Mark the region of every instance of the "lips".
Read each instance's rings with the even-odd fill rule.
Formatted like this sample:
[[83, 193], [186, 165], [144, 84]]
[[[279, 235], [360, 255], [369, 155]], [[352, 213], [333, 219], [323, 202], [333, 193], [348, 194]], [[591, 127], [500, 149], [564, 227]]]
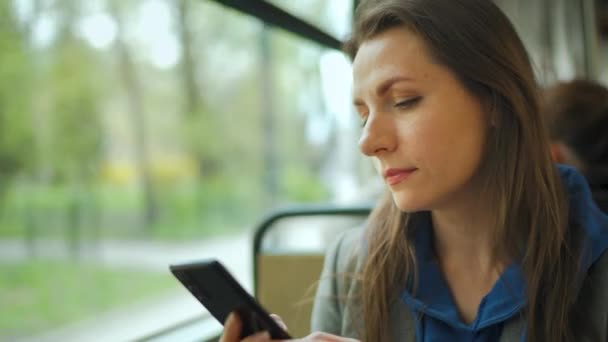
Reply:
[[408, 178], [411, 174], [417, 170], [416, 168], [398, 169], [390, 168], [392, 169], [387, 169], [384, 173], [384, 177], [386, 181], [389, 185], [395, 185], [403, 181]]

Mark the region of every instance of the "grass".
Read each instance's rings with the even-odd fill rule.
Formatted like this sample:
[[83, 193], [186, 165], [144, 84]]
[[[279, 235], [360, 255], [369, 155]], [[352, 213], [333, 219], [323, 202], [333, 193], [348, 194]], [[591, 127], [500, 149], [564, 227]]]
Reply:
[[33, 261], [8, 265], [0, 265], [0, 340], [10, 339], [38, 334], [50, 329], [124, 305], [132, 304], [174, 287], [176, 282], [168, 275], [121, 269], [112, 269], [103, 266], [60, 262]]

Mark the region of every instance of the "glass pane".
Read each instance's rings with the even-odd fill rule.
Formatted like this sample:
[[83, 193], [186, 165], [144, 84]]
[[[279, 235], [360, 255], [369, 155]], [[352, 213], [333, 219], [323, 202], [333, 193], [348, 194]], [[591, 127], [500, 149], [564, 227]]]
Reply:
[[[121, 1], [100, 0], [0, 1], [0, 66], [0, 100], [3, 110], [0, 116], [0, 269], [0, 341], [27, 338], [54, 340], [87, 340], [94, 334], [99, 340], [130, 340], [204, 313], [203, 309], [168, 272], [169, 263], [213, 257], [221, 260], [247, 288], [251, 288], [251, 231], [269, 209], [295, 203], [349, 203], [366, 201], [372, 196], [360, 192], [369, 182], [370, 169], [357, 150], [358, 123], [350, 104], [350, 64], [341, 53], [327, 50], [283, 31], [266, 28], [257, 20], [209, 1], [145, 0]], [[318, 17], [330, 26], [337, 11], [326, 2], [317, 1], [315, 11], [335, 11]]]
[[269, 0], [269, 2], [297, 17], [308, 22], [338, 39], [344, 39], [350, 31], [353, 10], [352, 7], [353, 0], [334, 0], [330, 1], [316, 0], [301, 0], [297, 1], [285, 0]]
[[335, 241], [340, 234], [348, 230], [362, 226], [367, 218], [367, 215], [320, 215], [316, 216], [299, 216], [283, 218], [279, 220], [271, 226], [265, 235], [261, 245], [261, 254], [280, 255], [292, 255], [313, 254], [322, 255], [327, 249], [331, 243]]

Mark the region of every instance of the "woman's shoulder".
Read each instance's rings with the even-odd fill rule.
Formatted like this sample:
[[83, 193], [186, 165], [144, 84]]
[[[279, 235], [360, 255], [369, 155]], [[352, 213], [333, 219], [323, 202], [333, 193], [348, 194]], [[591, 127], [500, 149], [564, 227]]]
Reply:
[[[350, 230], [340, 235], [330, 247], [326, 255], [324, 269], [320, 279], [312, 315], [312, 330], [332, 333], [347, 337], [358, 338], [363, 322], [361, 303], [361, 289], [360, 278], [366, 255], [366, 248], [365, 227]], [[415, 321], [409, 310], [402, 301], [396, 301], [390, 308], [390, 325], [393, 341], [414, 341]]]
[[578, 312], [582, 315], [581, 319], [585, 326], [580, 326], [584, 334], [588, 335], [588, 340], [593, 341], [599, 340], [604, 341], [608, 339], [608, 328], [606, 324], [608, 317], [608, 252], [604, 252], [591, 266], [588, 270], [582, 286], [579, 293], [577, 304]]
[[330, 268], [334, 274], [350, 274], [357, 273], [360, 269], [362, 265], [362, 260], [364, 253], [365, 243], [363, 239], [365, 229], [362, 227], [357, 227], [346, 231], [339, 235], [333, 243], [329, 247], [325, 256], [325, 268]]
[[321, 331], [348, 337], [357, 337], [356, 330], [352, 325], [353, 316], [356, 311], [356, 307], [350, 299], [354, 296], [358, 285], [357, 276], [360, 266], [363, 228], [353, 228], [341, 234], [330, 246], [326, 254], [323, 268], [318, 285], [313, 307], [311, 327], [313, 331]]
[[587, 273], [581, 292], [581, 296], [584, 296], [594, 295], [593, 301], [600, 301], [607, 310], [604, 315], [608, 314], [608, 252], [604, 251], [600, 257], [592, 264]]

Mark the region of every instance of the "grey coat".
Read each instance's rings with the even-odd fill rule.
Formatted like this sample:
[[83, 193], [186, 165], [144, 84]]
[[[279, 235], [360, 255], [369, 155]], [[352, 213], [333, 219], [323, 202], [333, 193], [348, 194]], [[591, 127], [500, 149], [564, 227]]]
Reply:
[[[343, 275], [353, 274], [359, 271], [362, 265], [362, 253], [358, 253], [362, 229], [355, 229], [344, 234], [335, 242], [327, 253], [312, 313], [312, 331], [322, 331], [346, 337], [358, 338], [358, 330], [362, 325], [356, 304], [352, 301], [344, 300], [358, 292], [358, 283]], [[579, 299], [581, 306], [588, 315], [590, 322], [589, 326], [597, 333], [597, 339], [581, 338], [582, 342], [608, 341], [608, 253], [604, 253], [594, 264], [590, 269], [583, 285]], [[415, 318], [402, 301], [397, 301], [392, 307], [390, 313], [391, 341], [398, 342], [415, 342]], [[520, 316], [516, 316], [505, 323], [500, 342], [520, 342], [525, 334], [525, 320]]]

